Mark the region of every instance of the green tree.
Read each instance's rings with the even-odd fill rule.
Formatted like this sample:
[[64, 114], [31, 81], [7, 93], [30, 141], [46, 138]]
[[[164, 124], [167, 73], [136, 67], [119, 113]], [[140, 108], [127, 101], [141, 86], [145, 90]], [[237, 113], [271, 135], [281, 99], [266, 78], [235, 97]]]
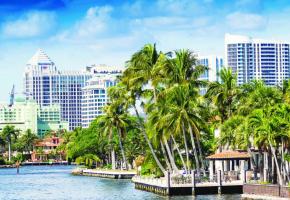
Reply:
[[8, 125], [4, 127], [1, 134], [2, 138], [7, 142], [8, 146], [8, 157], [10, 163], [11, 160], [11, 146], [13, 141], [16, 140], [17, 137], [19, 133], [19, 130], [15, 129], [15, 127], [13, 126]]

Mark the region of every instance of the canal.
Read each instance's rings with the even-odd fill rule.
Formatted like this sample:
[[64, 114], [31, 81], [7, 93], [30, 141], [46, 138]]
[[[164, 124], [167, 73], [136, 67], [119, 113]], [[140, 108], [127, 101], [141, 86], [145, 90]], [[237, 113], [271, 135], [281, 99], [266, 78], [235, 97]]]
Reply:
[[28, 166], [20, 168], [20, 174], [16, 175], [16, 169], [0, 169], [0, 199], [11, 200], [92, 200], [109, 200], [114, 199], [118, 200], [122, 199], [127, 200], [142, 200], [146, 199], [159, 200], [167, 199], [174, 200], [187, 200], [191, 199], [198, 200], [236, 200], [240, 199], [240, 195], [224, 195], [220, 196], [216, 195], [206, 195], [194, 197], [190, 196], [169, 197], [164, 197], [143, 191], [135, 190], [133, 184], [128, 180], [115, 180], [98, 178], [94, 177], [74, 176], [70, 174], [71, 170], [75, 167], [71, 166]]

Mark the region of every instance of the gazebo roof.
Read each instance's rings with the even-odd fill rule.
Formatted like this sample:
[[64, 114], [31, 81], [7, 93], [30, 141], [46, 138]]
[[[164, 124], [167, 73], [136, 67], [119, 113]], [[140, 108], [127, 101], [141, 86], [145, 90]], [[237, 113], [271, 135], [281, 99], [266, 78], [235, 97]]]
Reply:
[[246, 160], [250, 158], [251, 157], [247, 152], [237, 151], [225, 151], [211, 155], [207, 157], [206, 158], [210, 160], [233, 160], [237, 159], [242, 160]]

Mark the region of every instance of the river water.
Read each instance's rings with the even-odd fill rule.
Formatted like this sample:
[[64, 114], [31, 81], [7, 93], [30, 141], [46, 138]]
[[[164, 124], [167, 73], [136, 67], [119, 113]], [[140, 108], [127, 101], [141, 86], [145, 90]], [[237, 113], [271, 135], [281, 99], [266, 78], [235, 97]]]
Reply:
[[241, 196], [237, 195], [220, 196], [216, 195], [205, 195], [194, 197], [190, 196], [168, 197], [164, 197], [147, 192], [141, 191], [134, 189], [134, 184], [129, 180], [116, 180], [93, 177], [77, 176], [70, 175], [70, 173], [74, 166], [27, 166], [20, 168], [20, 174], [16, 174], [16, 169], [0, 169], [0, 200], [78, 200], [112, 200], [114, 199], [119, 200], [123, 199], [134, 200], [151, 200], [149, 199], [156, 200], [202, 200], [239, 200]]

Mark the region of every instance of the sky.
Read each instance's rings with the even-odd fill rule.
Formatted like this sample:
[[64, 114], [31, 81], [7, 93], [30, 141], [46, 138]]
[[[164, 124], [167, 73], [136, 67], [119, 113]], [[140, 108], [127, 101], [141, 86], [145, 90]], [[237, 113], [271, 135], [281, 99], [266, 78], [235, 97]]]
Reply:
[[27, 62], [40, 47], [44, 50], [60, 70], [80, 70], [89, 65], [96, 64], [105, 64], [120, 67], [129, 59], [131, 54], [138, 50], [146, 43], [156, 43], [159, 50], [166, 52], [178, 49], [189, 49], [202, 55], [224, 55], [224, 34], [228, 33], [246, 35], [260, 38], [281, 40], [290, 43], [290, 1], [286, 0], [110, 0], [0, 0], [0, 101], [8, 101], [9, 93], [14, 83], [17, 91], [21, 96], [24, 69]]

